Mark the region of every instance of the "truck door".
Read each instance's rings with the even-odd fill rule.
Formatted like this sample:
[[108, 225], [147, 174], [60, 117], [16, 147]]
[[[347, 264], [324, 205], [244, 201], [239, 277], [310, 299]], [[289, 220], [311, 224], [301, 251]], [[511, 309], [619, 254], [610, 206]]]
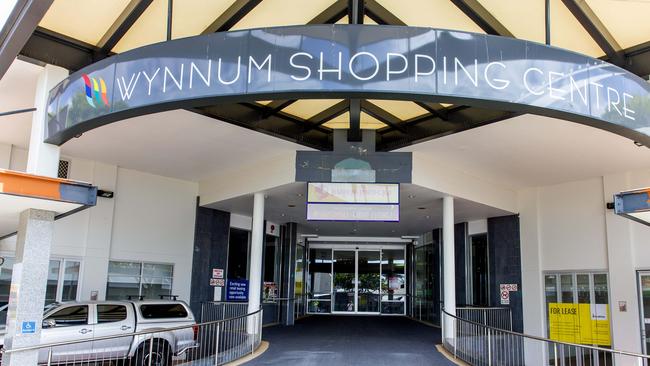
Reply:
[[[96, 305], [96, 312], [97, 316], [94, 335], [93, 351], [97, 359], [108, 360], [122, 359], [127, 356], [132, 342], [132, 336], [130, 336], [135, 330], [135, 317], [133, 308], [130, 304], [118, 303], [102, 303]], [[102, 340], [96, 339], [104, 336], [121, 336], [110, 339]]]
[[[65, 305], [60, 307], [44, 319], [44, 325], [41, 335], [41, 344], [75, 341], [83, 341], [83, 342], [57, 346], [52, 348], [52, 363], [64, 363], [82, 361], [86, 360], [90, 357], [92, 350], [93, 325], [89, 322], [90, 316], [89, 305]], [[47, 362], [48, 354], [49, 349], [43, 349], [39, 354], [39, 362]]]

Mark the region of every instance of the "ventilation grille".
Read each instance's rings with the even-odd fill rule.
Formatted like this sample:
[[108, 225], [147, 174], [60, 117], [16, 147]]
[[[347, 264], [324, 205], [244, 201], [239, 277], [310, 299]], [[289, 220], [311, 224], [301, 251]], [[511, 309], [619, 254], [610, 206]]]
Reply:
[[58, 173], [58, 178], [67, 179], [69, 178], [69, 176], [70, 162], [65, 160], [59, 160]]

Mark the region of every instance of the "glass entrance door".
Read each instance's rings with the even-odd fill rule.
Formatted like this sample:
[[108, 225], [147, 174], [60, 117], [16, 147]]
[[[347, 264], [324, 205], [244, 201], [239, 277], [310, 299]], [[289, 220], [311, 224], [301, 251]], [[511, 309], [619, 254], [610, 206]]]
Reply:
[[645, 354], [650, 354], [650, 272], [639, 272], [639, 293], [641, 304], [641, 316], [642, 344]]
[[334, 301], [333, 313], [373, 313], [378, 314], [380, 311], [380, 293], [381, 289], [380, 282], [381, 259], [379, 250], [333, 250], [333, 264], [332, 268], [333, 274], [332, 289]]
[[362, 251], [358, 251], [357, 290], [357, 312], [362, 313], [379, 313], [380, 309], [380, 251]]
[[333, 274], [333, 278], [332, 289], [334, 297], [334, 303], [333, 312], [353, 313], [357, 310], [355, 309], [356, 269], [356, 252], [353, 250], [333, 250], [333, 264], [332, 268]]

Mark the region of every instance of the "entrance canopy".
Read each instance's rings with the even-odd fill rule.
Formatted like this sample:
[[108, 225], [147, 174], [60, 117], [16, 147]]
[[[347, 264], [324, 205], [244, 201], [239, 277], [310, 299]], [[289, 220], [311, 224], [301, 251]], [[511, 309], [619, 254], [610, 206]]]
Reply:
[[[648, 146], [648, 122], [644, 120], [645, 81], [632, 76], [648, 76], [646, 40], [640, 35], [650, 3], [571, 0], [553, 2], [545, 15], [543, 2], [413, 0], [407, 6], [391, 0], [321, 0], [308, 2], [285, 0], [223, 1], [207, 4], [197, 1], [177, 2], [168, 10], [164, 1], [131, 1], [113, 2], [55, 2], [21, 52], [23, 56], [77, 70], [117, 54], [71, 77], [69, 86], [84, 109], [67, 111], [72, 95], [61, 105], [61, 99], [53, 110], [61, 119], [47, 141], [58, 144], [91, 128], [126, 117], [168, 109], [183, 108], [320, 149], [331, 149], [331, 128], [377, 128], [377, 150], [392, 150], [414, 143], [498, 121], [525, 112], [557, 117], [606, 129]], [[397, 25], [409, 28], [342, 26], [317, 26], [338, 23]], [[96, 20], [89, 27], [72, 27], [74, 20], [85, 15]], [[139, 70], [136, 64], [153, 55], [159, 60]], [[193, 51], [184, 60], [176, 58], [175, 47]], [[227, 50], [217, 47], [237, 38], [242, 45]], [[123, 106], [124, 94], [131, 85], [135, 94]], [[138, 47], [180, 37], [191, 37], [142, 48]], [[547, 43], [575, 52], [543, 46], [545, 32]], [[282, 26], [307, 24], [308, 28], [287, 28]], [[141, 87], [148, 101], [137, 96]], [[111, 75], [110, 65], [117, 65]]]

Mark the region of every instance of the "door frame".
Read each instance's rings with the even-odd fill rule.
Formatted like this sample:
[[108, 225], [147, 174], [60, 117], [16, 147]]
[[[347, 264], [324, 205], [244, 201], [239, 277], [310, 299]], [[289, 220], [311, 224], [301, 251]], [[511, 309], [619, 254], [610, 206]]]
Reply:
[[[382, 295], [381, 290], [382, 260], [382, 249], [366, 248], [360, 248], [355, 250], [355, 312], [353, 313], [360, 315], [377, 315], [381, 314], [381, 301]], [[363, 312], [359, 311], [359, 251], [370, 252], [377, 252], [379, 255], [379, 280], [378, 297], [379, 295], [378, 303], [379, 307], [376, 312]]]
[[650, 338], [646, 333], [646, 321], [648, 320], [650, 325], [650, 314], [645, 314], [644, 311], [643, 295], [642, 286], [642, 282], [641, 277], [646, 276], [650, 277], [650, 270], [637, 270], [637, 289], [639, 302], [640, 328], [640, 333], [642, 350], [643, 354], [649, 354], [650, 350], [648, 347], [648, 338]]
[[[357, 299], [358, 293], [358, 251], [378, 251], [380, 255], [380, 261], [379, 274], [381, 279], [382, 271], [382, 250], [387, 249], [396, 249], [404, 251], [404, 257], [406, 261], [406, 249], [405, 245], [397, 244], [397, 239], [387, 243], [378, 241], [376, 243], [366, 244], [367, 242], [356, 244], [340, 244], [335, 244], [329, 241], [326, 242], [310, 241], [309, 249], [330, 249], [332, 253], [331, 259], [334, 260], [334, 251], [355, 251], [355, 287], [354, 291], [355, 299], [355, 309], [351, 312], [334, 310], [335, 297], [334, 290], [334, 263], [332, 263], [331, 270], [331, 274], [332, 278], [330, 287], [331, 291], [331, 305], [329, 314], [334, 315], [370, 315], [393, 316], [402, 316], [407, 313], [406, 302], [404, 304], [404, 313], [398, 314], [381, 314], [382, 293], [380, 281], [379, 296], [379, 310], [376, 312], [358, 312], [358, 303]], [[325, 314], [308, 312], [309, 314], [320, 315], [327, 315]], [[405, 265], [405, 276], [409, 273]], [[309, 271], [308, 266], [304, 271]], [[407, 286], [409, 286], [408, 279]]]
[[[331, 290], [330, 290], [332, 302], [331, 305], [331, 313], [338, 315], [353, 314], [357, 314], [357, 306], [358, 276], [358, 254], [356, 249], [336, 249], [332, 248], [332, 259], [331, 274], [332, 278], [331, 285]], [[334, 310], [336, 302], [334, 288], [335, 277], [334, 276], [334, 270], [335, 252], [354, 252], [354, 276], [355, 274], [353, 295], [354, 303], [354, 311], [338, 311]]]

